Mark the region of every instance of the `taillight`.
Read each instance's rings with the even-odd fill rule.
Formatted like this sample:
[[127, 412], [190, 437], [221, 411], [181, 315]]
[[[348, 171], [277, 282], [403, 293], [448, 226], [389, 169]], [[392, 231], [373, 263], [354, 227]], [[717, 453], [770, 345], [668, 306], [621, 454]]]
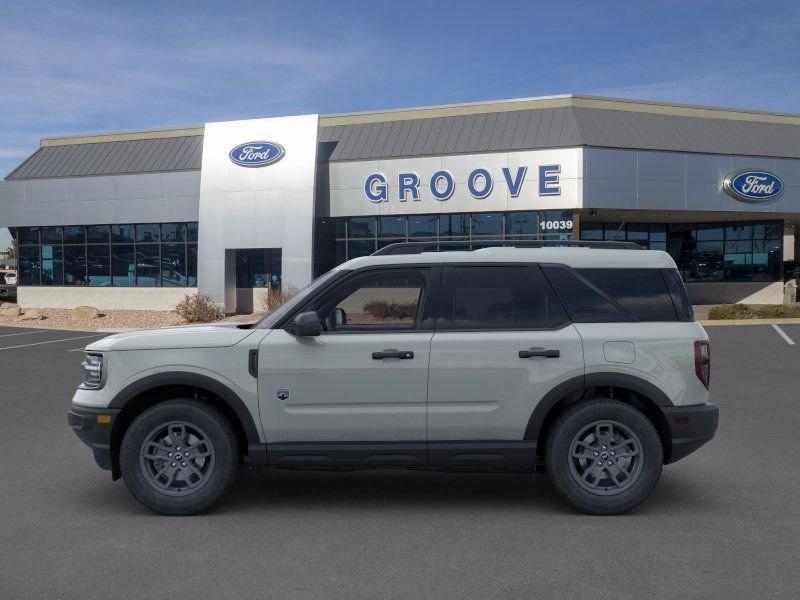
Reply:
[[710, 383], [710, 346], [708, 341], [704, 340], [698, 340], [694, 342], [694, 349], [695, 369], [697, 377], [708, 390]]

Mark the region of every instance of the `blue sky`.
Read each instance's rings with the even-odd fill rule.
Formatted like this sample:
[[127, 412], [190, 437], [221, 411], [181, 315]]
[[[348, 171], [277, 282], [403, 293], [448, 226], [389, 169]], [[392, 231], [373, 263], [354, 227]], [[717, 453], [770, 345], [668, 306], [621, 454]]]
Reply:
[[[381, 1], [187, 2], [47, 2], [0, 0], [0, 177], [6, 174], [37, 148], [40, 136], [195, 124], [219, 120], [307, 113], [325, 113], [565, 93], [581, 93], [796, 112], [800, 111], [800, 2], [618, 1], [614, 2], [454, 1]], [[0, 246], [9, 239], [0, 231]]]

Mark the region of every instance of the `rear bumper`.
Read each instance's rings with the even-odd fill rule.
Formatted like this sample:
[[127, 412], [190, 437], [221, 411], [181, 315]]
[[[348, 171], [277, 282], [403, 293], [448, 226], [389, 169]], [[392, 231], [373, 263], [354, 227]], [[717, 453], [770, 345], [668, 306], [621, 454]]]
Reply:
[[[117, 409], [77, 407], [72, 405], [67, 415], [68, 424], [82, 441], [92, 449], [96, 463], [103, 469], [112, 470], [111, 443], [111, 434], [114, 422], [119, 412]], [[109, 422], [103, 422], [109, 419], [105, 418], [110, 417]], [[104, 417], [98, 421], [99, 416]]]
[[717, 430], [719, 415], [719, 409], [714, 403], [709, 404], [671, 407], [664, 407], [663, 411], [668, 422], [671, 439], [671, 451], [666, 461], [667, 464], [675, 462], [693, 452], [713, 438]]

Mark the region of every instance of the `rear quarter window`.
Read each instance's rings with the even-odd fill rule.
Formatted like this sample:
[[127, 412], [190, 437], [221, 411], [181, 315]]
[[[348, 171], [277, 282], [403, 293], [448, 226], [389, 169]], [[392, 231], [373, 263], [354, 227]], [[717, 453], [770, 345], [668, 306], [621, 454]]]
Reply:
[[677, 321], [678, 317], [672, 297], [663, 273], [661, 269], [577, 269], [580, 274], [640, 321]]

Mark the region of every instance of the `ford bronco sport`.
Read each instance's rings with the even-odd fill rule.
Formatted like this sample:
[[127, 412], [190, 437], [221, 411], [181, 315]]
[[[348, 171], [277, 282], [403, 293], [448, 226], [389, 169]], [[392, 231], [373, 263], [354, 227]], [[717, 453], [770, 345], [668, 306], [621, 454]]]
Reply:
[[500, 242], [493, 247], [451, 251], [442, 242], [397, 244], [343, 264], [322, 276], [256, 325], [218, 324], [121, 333], [89, 344], [83, 365], [84, 380], [74, 395], [67, 421], [90, 448], [99, 466], [122, 478], [133, 495], [152, 510], [171, 515], [193, 514], [207, 508], [229, 488], [240, 465], [293, 469], [414, 468], [457, 471], [546, 472], [564, 498], [580, 510], [595, 514], [617, 514], [637, 506], [654, 490], [664, 465], [681, 459], [714, 437], [719, 411], [709, 398], [710, 353], [707, 332], [696, 322], [675, 263], [666, 252], [630, 248], [629, 243], [549, 243]]

